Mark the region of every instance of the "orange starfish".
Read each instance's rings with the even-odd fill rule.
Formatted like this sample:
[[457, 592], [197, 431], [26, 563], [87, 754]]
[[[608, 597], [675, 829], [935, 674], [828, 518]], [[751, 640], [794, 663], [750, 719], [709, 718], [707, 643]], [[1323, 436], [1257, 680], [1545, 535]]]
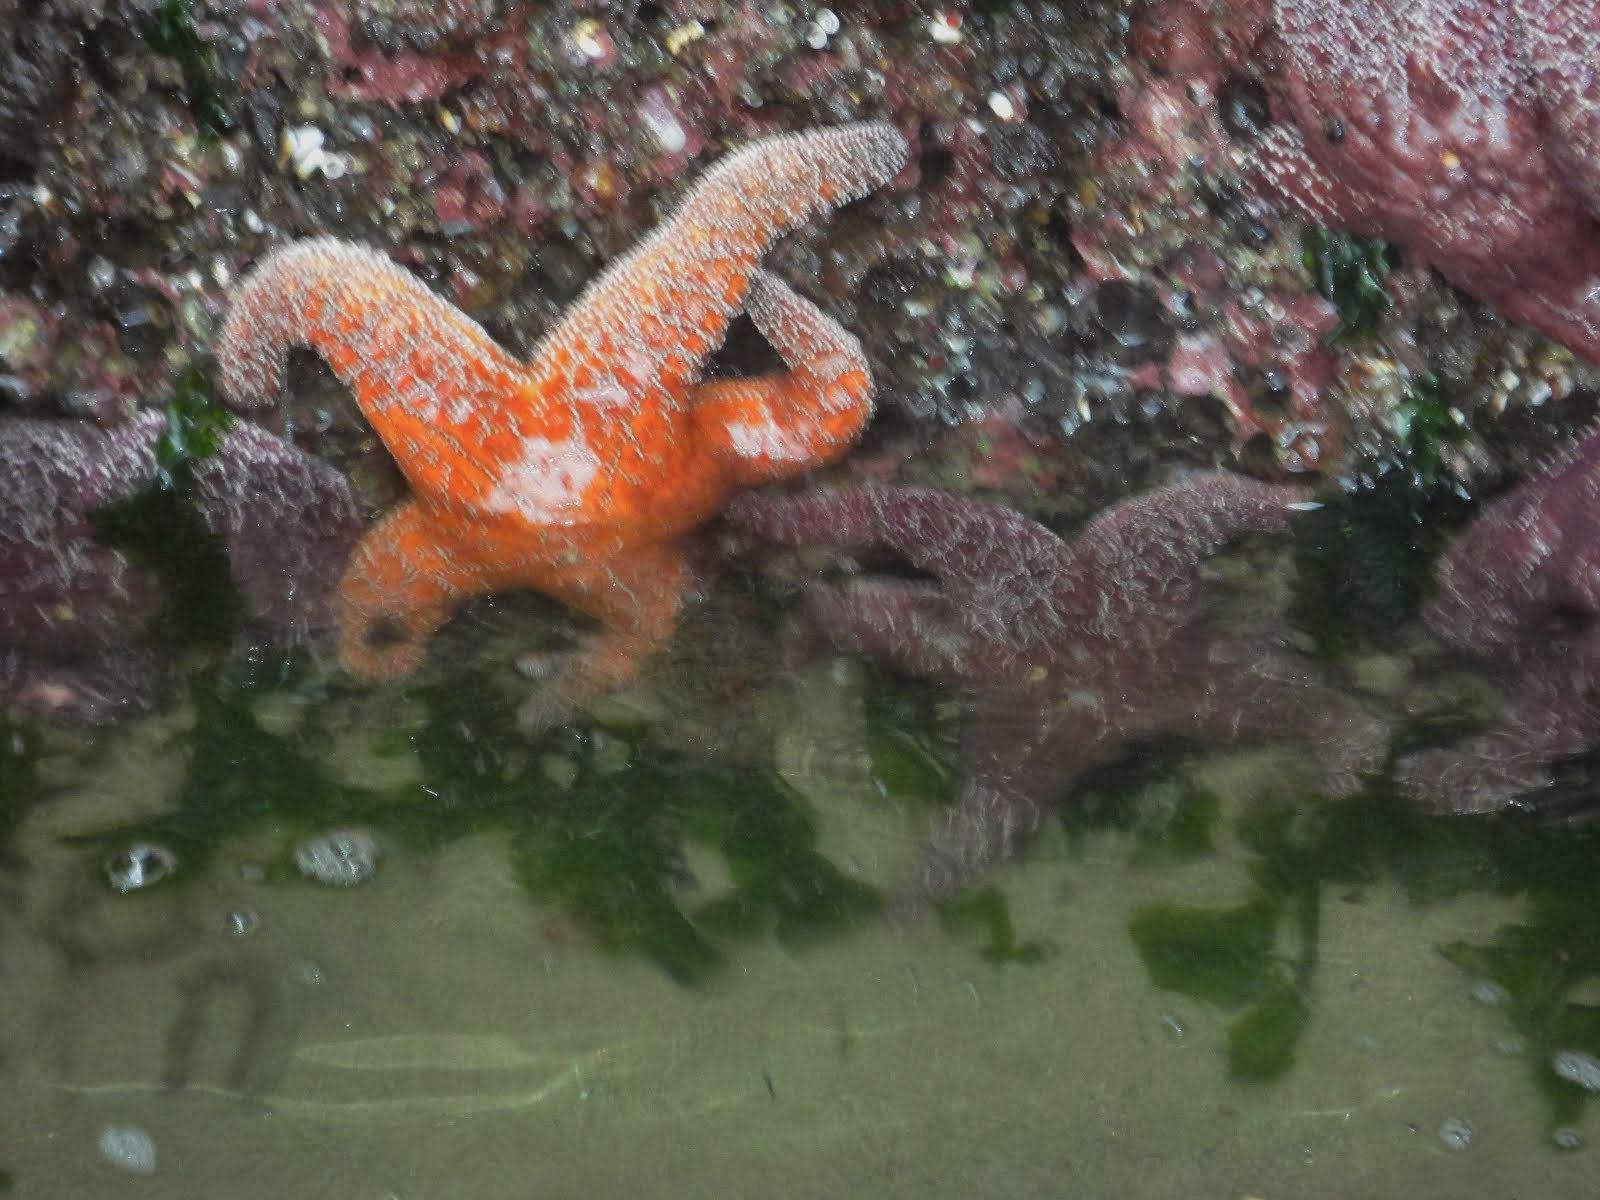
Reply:
[[[299, 344], [315, 349], [348, 387], [411, 484], [412, 494], [376, 523], [357, 548], [339, 588], [339, 651], [347, 670], [368, 678], [398, 677], [420, 665], [428, 638], [468, 596], [524, 588], [544, 592], [598, 619], [603, 626], [557, 690], [561, 710], [625, 679], [670, 633], [690, 578], [679, 539], [715, 514], [738, 488], [796, 474], [843, 453], [871, 415], [871, 378], [857, 339], [758, 265], [774, 241], [806, 220], [887, 183], [908, 159], [905, 139], [888, 123], [864, 123], [763, 139], [726, 158], [701, 180], [671, 219], [590, 285], [525, 365], [502, 350], [479, 326], [377, 252], [328, 238], [296, 243], [268, 255], [244, 281], [232, 303], [217, 350], [225, 395], [238, 406], [263, 406], [281, 393], [286, 350]], [[757, 378], [700, 382], [701, 369], [741, 309], [771, 343], [789, 370]]]

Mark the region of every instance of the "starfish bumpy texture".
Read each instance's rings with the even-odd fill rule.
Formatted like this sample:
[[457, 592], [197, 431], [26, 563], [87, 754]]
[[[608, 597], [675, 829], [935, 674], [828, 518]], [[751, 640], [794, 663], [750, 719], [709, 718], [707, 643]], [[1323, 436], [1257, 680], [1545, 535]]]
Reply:
[[1550, 764], [1600, 744], [1600, 519], [1600, 434], [1589, 434], [1564, 455], [1485, 509], [1452, 544], [1435, 569], [1435, 592], [1423, 613], [1428, 626], [1450, 645], [1499, 663], [1516, 682], [1514, 693], [1497, 727], [1453, 746], [1412, 755], [1398, 764], [1401, 789], [1432, 811], [1456, 814], [1482, 813], [1505, 808], [1552, 782]]
[[1315, 222], [1397, 240], [1465, 289], [1595, 361], [1600, 361], [1600, 89], [1593, 67], [1600, 55], [1600, 0], [1411, 0], [1405, 3], [1320, 3], [1280, 0], [1274, 15], [1286, 62], [1274, 89], [1274, 108], [1285, 115], [1264, 137], [1260, 162], [1275, 186]]
[[[151, 412], [110, 428], [68, 420], [0, 420], [0, 650], [7, 665], [0, 669], [0, 694], [18, 695], [77, 658], [116, 657], [140, 642], [163, 601], [157, 575], [96, 538], [91, 514], [136, 495], [158, 477], [158, 443], [168, 426], [165, 415]], [[221, 540], [246, 614], [296, 634], [330, 626], [332, 619], [332, 585], [360, 532], [360, 514], [344, 477], [333, 468], [259, 428], [237, 422], [226, 434], [215, 454], [192, 463], [193, 501], [206, 528]]]
[[[282, 390], [284, 353], [296, 344], [314, 348], [348, 387], [413, 488], [363, 539], [339, 588], [341, 657], [351, 672], [373, 679], [405, 675], [421, 663], [428, 638], [468, 596], [521, 588], [544, 592], [598, 619], [604, 628], [547, 698], [555, 714], [627, 677], [671, 631], [690, 576], [678, 542], [740, 487], [794, 475], [844, 452], [871, 414], [871, 379], [857, 339], [758, 265], [781, 234], [890, 180], [907, 161], [908, 144], [888, 123], [868, 123], [763, 139], [726, 158], [692, 190], [672, 218], [589, 287], [525, 365], [507, 354], [475, 323], [375, 252], [328, 239], [294, 244], [264, 259], [235, 296], [218, 351], [225, 392], [237, 406], [269, 404]], [[789, 370], [753, 379], [700, 382], [703, 365], [742, 310], [776, 349]]]
[[1235, 534], [1281, 529], [1308, 498], [1303, 490], [1212, 472], [1130, 499], [1099, 515], [1070, 544], [1015, 511], [929, 490], [877, 488], [789, 495], [745, 494], [728, 506], [729, 520], [779, 544], [888, 548], [939, 582], [868, 579], [810, 589], [810, 608], [836, 647], [887, 661], [901, 670], [961, 685], [967, 698], [962, 737], [965, 778], [958, 802], [935, 835], [920, 876], [903, 901], [910, 909], [960, 890], [987, 865], [1010, 855], [1072, 781], [1134, 739], [1165, 732], [1227, 743], [1242, 738], [1305, 737], [1317, 745], [1329, 793], [1347, 794], [1386, 757], [1386, 731], [1375, 715], [1320, 681], [1307, 665], [1261, 638], [1224, 633], [1205, 622], [1198, 605], [1202, 561]]
[[[1166, 44], [1160, 53], [1177, 72], [1207, 74], [1229, 65], [1261, 78], [1270, 101], [1273, 123], [1246, 145], [1247, 161], [1268, 186], [1313, 223], [1393, 240], [1462, 289], [1600, 363], [1600, 76], [1600, 0], [1169, 0], [1153, 9], [1144, 28], [1146, 45]], [[1207, 44], [1224, 62], [1205, 61]]]

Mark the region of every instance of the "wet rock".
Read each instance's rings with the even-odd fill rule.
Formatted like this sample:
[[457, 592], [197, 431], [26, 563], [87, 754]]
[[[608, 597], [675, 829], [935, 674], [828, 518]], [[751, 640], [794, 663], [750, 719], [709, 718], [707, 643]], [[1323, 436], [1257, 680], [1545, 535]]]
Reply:
[[1556, 1052], [1552, 1057], [1551, 1067], [1556, 1075], [1591, 1092], [1600, 1092], [1600, 1058], [1585, 1051], [1567, 1049]]
[[152, 887], [169, 877], [178, 868], [177, 856], [164, 846], [152, 843], [136, 843], [110, 856], [104, 863], [105, 876], [112, 888], [119, 892], [139, 891]]
[[97, 1139], [97, 1146], [103, 1158], [114, 1166], [131, 1173], [144, 1175], [153, 1174], [157, 1168], [157, 1153], [154, 1141], [146, 1132], [136, 1126], [106, 1126], [100, 1132]]
[[1154, 289], [1124, 280], [1109, 280], [1096, 289], [1090, 308], [1090, 328], [1100, 346], [1112, 360], [1130, 366], [1163, 359], [1172, 351], [1175, 335], [1161, 300]]
[[328, 886], [351, 887], [364, 883], [375, 875], [378, 866], [379, 850], [375, 837], [366, 829], [352, 828], [331, 831], [306, 839], [295, 849], [294, 860], [296, 867], [303, 876]]
[[1439, 1128], [1438, 1137], [1451, 1150], [1464, 1150], [1471, 1145], [1473, 1138], [1473, 1129], [1469, 1122], [1459, 1117], [1452, 1117], [1445, 1120]]
[[0, 0], [0, 180], [22, 180], [32, 177], [44, 130], [68, 91], [73, 44], [63, 31], [47, 23], [24, 19], [17, 0]]

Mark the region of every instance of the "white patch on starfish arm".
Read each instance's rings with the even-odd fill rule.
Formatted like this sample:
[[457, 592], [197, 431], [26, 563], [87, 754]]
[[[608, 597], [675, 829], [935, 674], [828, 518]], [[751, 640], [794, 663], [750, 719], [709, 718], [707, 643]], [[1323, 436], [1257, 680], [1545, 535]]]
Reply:
[[495, 488], [484, 500], [488, 511], [517, 513], [529, 519], [545, 523], [574, 523], [582, 515], [587, 492], [601, 472], [603, 463], [579, 434], [557, 441], [532, 437], [525, 441], [522, 456], [502, 473]]
[[730, 422], [724, 427], [729, 444], [740, 459], [785, 462], [805, 461], [814, 455], [815, 448], [788, 432], [770, 417], [761, 421]]

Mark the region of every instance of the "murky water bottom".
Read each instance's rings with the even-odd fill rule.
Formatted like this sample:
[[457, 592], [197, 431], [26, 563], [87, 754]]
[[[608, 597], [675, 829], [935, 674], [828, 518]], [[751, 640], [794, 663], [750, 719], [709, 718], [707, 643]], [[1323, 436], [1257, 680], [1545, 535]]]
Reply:
[[[1133, 835], [1101, 831], [1072, 847], [1058, 830], [1043, 836], [1025, 863], [996, 873], [1020, 935], [1052, 947], [1035, 965], [985, 962], [977, 938], [928, 924], [903, 934], [876, 923], [814, 945], [739, 944], [729, 967], [697, 987], [680, 986], [644, 958], [596, 950], [561, 913], [538, 907], [514, 878], [503, 836], [481, 834], [424, 854], [388, 845], [375, 879], [350, 889], [254, 879], [250, 843], [230, 848], [191, 886], [117, 895], [95, 878], [92, 859], [59, 839], [133, 804], [126, 781], [139, 778], [153, 797], [171, 783], [156, 759], [104, 763], [69, 800], [36, 810], [14, 837], [0, 914], [0, 1162], [16, 1194], [56, 1197], [394, 1197], [820, 1195], [1349, 1197], [1578, 1196], [1592, 1193], [1597, 1150], [1557, 1151], [1525, 1058], [1504, 1052], [1509, 1023], [1436, 948], [1455, 939], [1483, 942], [1520, 912], [1517, 900], [1479, 894], [1420, 906], [1386, 883], [1325, 897], [1310, 1020], [1289, 1073], [1272, 1083], [1231, 1083], [1224, 1059], [1229, 1012], [1155, 986], [1128, 931], [1131, 913], [1151, 902], [1232, 905], [1249, 891], [1243, 855], [1227, 846], [1189, 866], [1133, 867]], [[900, 877], [919, 852], [913, 824], [844, 797], [823, 808], [821, 840], [829, 856], [879, 883]], [[1216, 784], [1291, 768], [1293, 755], [1256, 752], [1217, 758], [1201, 770]], [[106, 1130], [141, 1130], [156, 1149], [148, 1175], [109, 1162], [97, 1144]], [[1577, 1129], [1591, 1145], [1600, 1135], [1593, 1115]]]

